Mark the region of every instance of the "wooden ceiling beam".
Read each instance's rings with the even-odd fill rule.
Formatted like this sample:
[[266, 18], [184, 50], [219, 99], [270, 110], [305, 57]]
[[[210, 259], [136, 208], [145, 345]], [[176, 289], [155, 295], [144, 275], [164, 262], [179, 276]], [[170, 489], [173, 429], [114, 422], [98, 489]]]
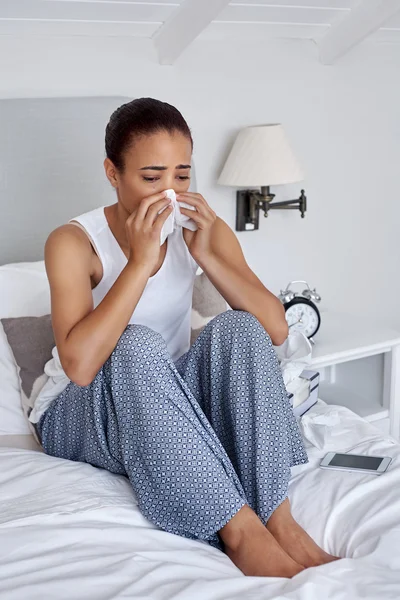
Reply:
[[361, 0], [359, 4], [350, 11], [347, 16], [332, 26], [322, 39], [318, 42], [320, 61], [324, 64], [332, 64], [340, 57], [344, 55], [387, 22], [393, 16], [400, 11], [400, 0]]
[[160, 63], [166, 65], [172, 65], [183, 52], [194, 40], [215, 18], [229, 3], [229, 0], [184, 0], [180, 6], [153, 36], [154, 43], [158, 53]]

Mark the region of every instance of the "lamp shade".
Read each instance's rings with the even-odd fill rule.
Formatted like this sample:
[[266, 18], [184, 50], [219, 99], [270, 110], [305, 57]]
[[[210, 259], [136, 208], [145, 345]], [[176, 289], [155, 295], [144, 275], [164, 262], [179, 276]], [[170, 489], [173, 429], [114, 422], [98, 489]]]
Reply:
[[239, 187], [245, 186], [256, 187], [285, 184], [301, 181], [305, 177], [293, 153], [282, 126], [278, 124], [246, 127], [239, 132], [219, 178], [218, 184]]

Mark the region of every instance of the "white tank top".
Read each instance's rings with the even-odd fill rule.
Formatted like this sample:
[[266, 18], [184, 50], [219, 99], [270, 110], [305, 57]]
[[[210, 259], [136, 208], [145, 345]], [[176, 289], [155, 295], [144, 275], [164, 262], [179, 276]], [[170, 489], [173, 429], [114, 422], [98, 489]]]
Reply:
[[[184, 240], [182, 227], [177, 226], [167, 239], [167, 248], [163, 263], [158, 271], [149, 278], [137, 305], [129, 321], [130, 324], [140, 324], [148, 326], [163, 336], [173, 361], [175, 361], [190, 348], [191, 308], [194, 281], [198, 265], [191, 255]], [[102, 279], [92, 291], [94, 305], [95, 309], [112, 286], [127, 263], [126, 257], [111, 231], [104, 213], [104, 206], [69, 220], [77, 223], [87, 234], [102, 264], [103, 270]], [[62, 368], [56, 346], [52, 351], [53, 358], [44, 366], [48, 379], [35, 400], [33, 409], [29, 417], [31, 422], [36, 423], [54, 399], [68, 386], [69, 380]]]

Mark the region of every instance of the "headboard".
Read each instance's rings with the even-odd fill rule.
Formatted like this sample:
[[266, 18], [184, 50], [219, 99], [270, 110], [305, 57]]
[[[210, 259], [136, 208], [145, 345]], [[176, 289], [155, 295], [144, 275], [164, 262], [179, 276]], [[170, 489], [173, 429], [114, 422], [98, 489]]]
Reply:
[[[15, 262], [42, 260], [45, 240], [52, 230], [75, 216], [100, 206], [115, 203], [116, 196], [105, 176], [103, 168], [105, 128], [111, 114], [116, 108], [131, 99], [123, 97], [86, 97], [78, 98], [11, 99], [0, 100], [0, 265]], [[194, 172], [191, 189], [195, 189]]]

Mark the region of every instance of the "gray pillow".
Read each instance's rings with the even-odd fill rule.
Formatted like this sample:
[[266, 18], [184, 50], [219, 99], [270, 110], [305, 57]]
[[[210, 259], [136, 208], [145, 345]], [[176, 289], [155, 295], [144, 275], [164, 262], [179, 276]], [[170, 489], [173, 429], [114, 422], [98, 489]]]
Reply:
[[55, 344], [50, 315], [39, 317], [29, 317], [5, 318], [1, 320], [8, 342], [12, 350], [19, 372], [21, 391], [21, 399], [22, 407], [30, 428], [37, 441], [38, 439], [34, 425], [29, 420], [29, 416], [37, 396], [48, 379], [44, 371], [45, 363], [52, 358], [52, 350]]
[[47, 380], [47, 376], [44, 371], [45, 365], [52, 356], [51, 352], [55, 344], [50, 314], [42, 317], [20, 317], [5, 319], [0, 319], [18, 367], [21, 390], [21, 404], [30, 429], [37, 442], [39, 441], [35, 427], [28, 419], [37, 397]]
[[21, 382], [21, 388], [28, 399], [31, 396], [35, 381], [44, 373], [44, 367], [47, 361], [52, 358], [52, 349], [55, 344], [50, 315], [46, 315], [41, 317], [29, 317], [5, 318], [1, 320], [6, 335], [14, 356], [16, 363], [19, 368], [19, 374]]

